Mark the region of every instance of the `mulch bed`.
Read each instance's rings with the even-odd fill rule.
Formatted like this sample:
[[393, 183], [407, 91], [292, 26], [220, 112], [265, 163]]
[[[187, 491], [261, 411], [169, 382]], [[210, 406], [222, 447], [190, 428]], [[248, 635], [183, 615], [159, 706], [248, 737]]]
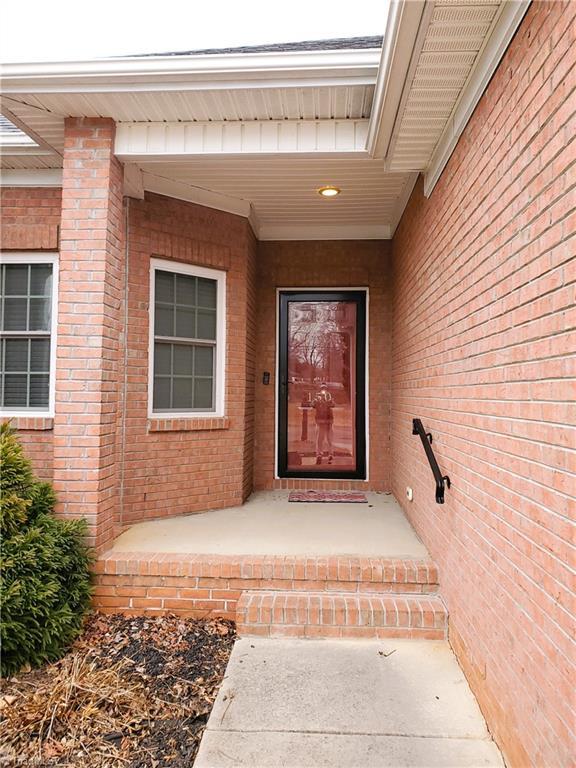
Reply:
[[0, 766], [70, 766], [86, 768], [190, 768], [223, 677], [235, 638], [234, 623], [222, 619], [200, 620], [184, 619], [173, 616], [128, 618], [120, 615], [92, 614], [87, 621], [84, 633], [65, 657], [55, 664], [3, 681], [0, 703]]

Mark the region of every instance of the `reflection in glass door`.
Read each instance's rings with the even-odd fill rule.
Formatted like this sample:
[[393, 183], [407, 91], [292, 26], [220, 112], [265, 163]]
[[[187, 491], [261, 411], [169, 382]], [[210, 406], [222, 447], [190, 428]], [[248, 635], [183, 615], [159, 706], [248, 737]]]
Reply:
[[280, 293], [279, 446], [278, 466], [281, 477], [298, 477], [365, 478], [365, 292], [284, 292]]

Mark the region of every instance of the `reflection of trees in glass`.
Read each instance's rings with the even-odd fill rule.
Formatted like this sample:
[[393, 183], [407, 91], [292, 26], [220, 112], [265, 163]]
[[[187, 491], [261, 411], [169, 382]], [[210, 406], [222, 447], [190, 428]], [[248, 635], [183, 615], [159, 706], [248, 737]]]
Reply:
[[343, 352], [346, 347], [338, 320], [342, 313], [340, 302], [319, 302], [314, 304], [300, 303], [291, 303], [289, 318], [289, 360], [291, 364], [297, 363], [297, 367], [302, 374], [307, 374], [312, 382], [315, 375], [328, 370], [330, 361], [330, 355], [336, 351]]

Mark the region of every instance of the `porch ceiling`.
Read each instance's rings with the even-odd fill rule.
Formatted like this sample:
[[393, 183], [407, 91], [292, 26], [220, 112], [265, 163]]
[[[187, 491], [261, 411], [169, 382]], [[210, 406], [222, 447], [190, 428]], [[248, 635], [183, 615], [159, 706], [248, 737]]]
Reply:
[[[425, 172], [425, 192], [430, 193], [486, 85], [529, 4], [529, 0], [391, 0], [382, 48], [323, 50], [319, 42], [310, 50], [140, 57], [69, 63], [3, 65], [0, 111], [33, 138], [37, 146], [3, 149], [0, 167], [12, 169], [61, 167], [65, 117], [112, 117], [119, 126], [116, 151], [124, 163], [131, 164], [129, 192], [151, 190], [250, 216], [259, 237], [391, 237], [419, 172]], [[326, 202], [314, 192], [325, 183], [343, 188], [340, 197]]]
[[[330, 233], [345, 238], [389, 238], [403, 207], [404, 196], [409, 195], [415, 180], [414, 174], [398, 173], [383, 173], [381, 163], [364, 153], [357, 157], [326, 156], [301, 158], [290, 155], [267, 155], [240, 157], [198, 157], [177, 163], [141, 163], [144, 189], [164, 193], [171, 189], [174, 196], [195, 200], [194, 194], [207, 189], [230, 199], [246, 201], [252, 208], [259, 239], [317, 239], [330, 238]], [[343, 189], [336, 199], [324, 199], [315, 191], [327, 182]]]

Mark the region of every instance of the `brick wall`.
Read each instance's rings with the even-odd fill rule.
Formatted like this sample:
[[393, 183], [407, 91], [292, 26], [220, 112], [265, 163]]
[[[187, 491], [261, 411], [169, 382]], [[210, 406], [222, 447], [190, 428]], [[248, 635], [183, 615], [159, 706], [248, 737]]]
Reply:
[[[576, 444], [574, 398], [575, 252], [576, 69], [574, 63], [576, 3], [533, 3], [429, 200], [418, 183], [394, 239], [393, 490], [439, 566], [441, 590], [450, 613], [450, 637], [494, 735], [510, 766], [569, 766], [576, 752], [575, 719], [574, 573], [574, 448]], [[411, 419], [417, 415], [432, 434], [440, 466], [453, 480], [444, 506], [435, 505], [433, 479], [418, 438], [411, 435]], [[405, 502], [406, 485], [414, 488], [414, 503]]]
[[[126, 363], [126, 412], [119, 432], [122, 498], [117, 521], [124, 526], [147, 518], [168, 516], [241, 503], [252, 489], [252, 443], [254, 347], [254, 293], [256, 242], [247, 219], [235, 215], [148, 193], [144, 201], [130, 200], [128, 240], [128, 349]], [[206, 420], [192, 419], [179, 422], [147, 420], [148, 374], [149, 271], [151, 256], [227, 271], [227, 286], [226, 418]]]
[[[0, 192], [0, 208], [2, 212], [2, 225], [0, 229], [0, 250], [56, 251], [58, 247], [58, 239], [61, 214], [61, 188], [19, 188], [1, 187]], [[17, 427], [27, 455], [31, 458], [35, 470], [39, 477], [46, 480], [52, 479], [53, 467], [53, 419], [12, 419], [13, 424]]]
[[0, 192], [0, 201], [2, 212], [2, 226], [0, 230], [0, 250], [57, 250], [62, 196], [60, 188], [53, 188], [1, 187]]
[[[255, 402], [256, 414], [255, 423], [254, 484], [256, 489], [275, 488], [325, 488], [328, 482], [331, 488], [390, 490], [389, 470], [390, 410], [391, 312], [390, 241], [351, 241], [259, 242], [256, 303], [257, 307], [257, 362]], [[356, 481], [318, 481], [301, 479], [274, 480], [275, 423], [276, 289], [282, 287], [322, 288], [339, 287], [369, 287], [368, 325], [369, 345], [369, 483]], [[262, 371], [272, 372], [270, 385], [262, 385]]]
[[89, 528], [89, 542], [101, 549], [111, 542], [114, 534], [114, 521], [119, 502], [119, 456], [116, 449], [116, 436], [122, 408], [121, 393], [124, 336], [123, 289], [125, 278], [123, 195], [123, 169], [114, 154], [115, 124], [111, 119], [93, 118], [69, 118], [65, 122], [58, 305], [58, 343], [56, 353], [56, 400], [54, 422], [54, 487], [58, 500], [57, 510], [62, 516], [86, 518]]

